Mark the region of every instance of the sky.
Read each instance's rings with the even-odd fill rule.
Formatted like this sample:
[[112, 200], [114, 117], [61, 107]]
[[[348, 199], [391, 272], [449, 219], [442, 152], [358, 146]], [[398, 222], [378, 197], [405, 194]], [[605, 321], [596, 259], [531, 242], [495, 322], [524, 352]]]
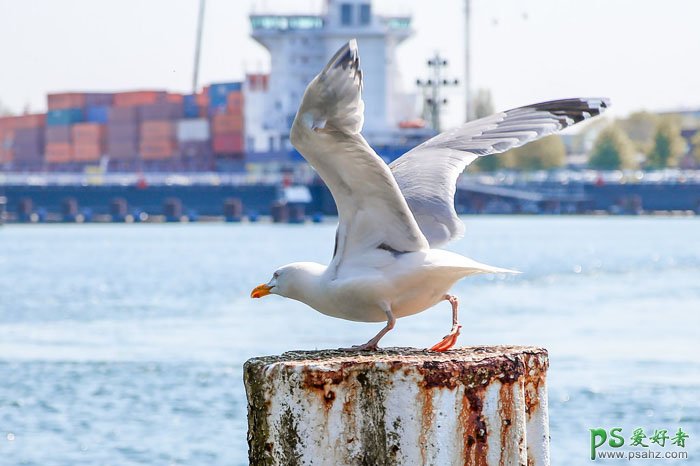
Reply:
[[[700, 107], [700, 2], [675, 0], [471, 0], [471, 49], [472, 89], [490, 88], [497, 110], [551, 99], [578, 96], [605, 96], [611, 98], [615, 117], [637, 110], [665, 110]], [[72, 91], [106, 91], [157, 88], [186, 92], [191, 88], [198, 0], [0, 0], [0, 104], [14, 112], [45, 110], [45, 95], [49, 92]], [[324, 0], [207, 0], [199, 83], [238, 80], [246, 73], [269, 70], [269, 54], [250, 38], [249, 13], [319, 11]], [[448, 75], [461, 78], [464, 72], [464, 0], [373, 0], [374, 10], [386, 14], [412, 14], [415, 34], [401, 45], [398, 53], [405, 90], [415, 89], [415, 79], [427, 75], [425, 60], [437, 50], [450, 61]], [[457, 125], [464, 117], [464, 91], [461, 87], [448, 92], [449, 103], [444, 118], [445, 125]]]

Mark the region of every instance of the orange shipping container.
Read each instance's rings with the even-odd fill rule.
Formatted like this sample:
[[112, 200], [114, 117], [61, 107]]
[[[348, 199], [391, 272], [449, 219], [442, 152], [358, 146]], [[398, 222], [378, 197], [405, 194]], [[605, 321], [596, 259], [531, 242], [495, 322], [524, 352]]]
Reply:
[[164, 91], [133, 91], [129, 92], [122, 92], [114, 95], [114, 107], [125, 107], [151, 104], [164, 101], [166, 100], [167, 93]]
[[75, 144], [73, 148], [73, 161], [95, 161], [99, 160], [103, 153], [104, 146], [101, 144], [80, 143], [82, 144]]
[[79, 123], [72, 126], [72, 140], [77, 144], [85, 143], [92, 144], [103, 144], [105, 136], [105, 126], [98, 123]]
[[169, 140], [175, 138], [175, 125], [172, 121], [162, 120], [152, 120], [148, 121], [141, 122], [141, 136], [142, 140], [150, 140], [165, 139]]
[[235, 133], [238, 134], [243, 132], [243, 115], [236, 115], [220, 114], [213, 117], [213, 134], [231, 134]]
[[141, 155], [144, 160], [160, 160], [170, 158], [174, 156], [176, 147], [175, 143], [169, 140], [143, 141], [142, 139], [140, 146], [140, 151]]
[[47, 97], [48, 109], [53, 110], [84, 107], [86, 103], [86, 98], [84, 93], [58, 93], [56, 94], [49, 94]]
[[64, 163], [72, 161], [73, 155], [73, 151], [71, 143], [47, 143], [46, 146], [46, 161], [50, 163]]

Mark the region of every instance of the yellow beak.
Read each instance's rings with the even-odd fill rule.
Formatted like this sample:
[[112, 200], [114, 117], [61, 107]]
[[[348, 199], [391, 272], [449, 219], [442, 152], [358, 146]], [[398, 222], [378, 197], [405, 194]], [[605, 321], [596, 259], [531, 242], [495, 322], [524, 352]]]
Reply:
[[251, 293], [251, 298], [260, 298], [265, 296], [271, 294], [270, 289], [272, 288], [266, 284], [261, 284], [253, 289]]

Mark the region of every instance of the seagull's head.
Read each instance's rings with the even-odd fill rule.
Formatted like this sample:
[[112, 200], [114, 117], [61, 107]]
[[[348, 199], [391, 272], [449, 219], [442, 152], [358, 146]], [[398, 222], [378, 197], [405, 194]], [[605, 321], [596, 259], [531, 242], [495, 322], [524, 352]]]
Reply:
[[276, 270], [269, 282], [260, 285], [254, 288], [251, 293], [251, 298], [261, 298], [270, 294], [275, 294], [304, 302], [312, 289], [315, 289], [325, 268], [325, 267], [319, 264], [306, 262], [299, 262], [286, 265]]

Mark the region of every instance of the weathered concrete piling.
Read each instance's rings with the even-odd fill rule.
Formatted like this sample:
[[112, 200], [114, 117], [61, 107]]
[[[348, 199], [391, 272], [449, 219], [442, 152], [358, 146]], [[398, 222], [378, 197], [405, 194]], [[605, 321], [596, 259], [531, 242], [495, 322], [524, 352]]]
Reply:
[[548, 358], [546, 350], [533, 347], [493, 347], [471, 347], [440, 353], [401, 348], [388, 349], [373, 353], [351, 353], [335, 350], [300, 352], [251, 359], [244, 365], [244, 377], [248, 400], [248, 432], [250, 465], [368, 465], [411, 465], [537, 466], [549, 464], [549, 451], [546, 376]]

